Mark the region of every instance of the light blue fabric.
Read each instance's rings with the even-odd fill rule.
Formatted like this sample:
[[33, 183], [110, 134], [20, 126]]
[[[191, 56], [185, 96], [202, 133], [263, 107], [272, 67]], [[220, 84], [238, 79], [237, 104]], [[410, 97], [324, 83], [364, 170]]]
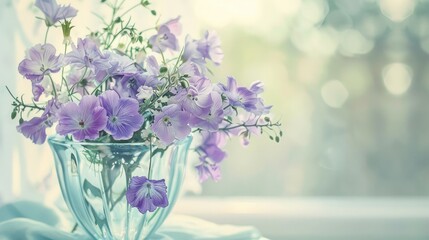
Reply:
[[[83, 233], [76, 233], [72, 234], [63, 230], [57, 214], [51, 209], [37, 203], [26, 201], [20, 201], [0, 207], [0, 240], [79, 240], [91, 239]], [[205, 239], [210, 240], [265, 240], [255, 228], [243, 226], [219, 225], [193, 217], [180, 215], [171, 215], [157, 233], [151, 240], [201, 240]]]

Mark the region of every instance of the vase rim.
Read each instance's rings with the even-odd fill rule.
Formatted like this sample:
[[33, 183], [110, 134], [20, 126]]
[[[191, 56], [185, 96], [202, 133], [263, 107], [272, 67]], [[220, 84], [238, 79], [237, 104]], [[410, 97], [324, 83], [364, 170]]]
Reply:
[[[57, 134], [48, 137], [48, 142], [50, 143], [67, 145], [69, 144], [87, 146], [113, 146], [111, 145], [120, 146], [148, 146], [148, 142], [95, 142], [86, 142], [82, 141], [82, 142], [70, 140], [67, 139], [63, 136]], [[176, 144], [183, 143], [192, 140], [192, 135], [188, 135], [185, 139], [178, 141], [173, 144]]]

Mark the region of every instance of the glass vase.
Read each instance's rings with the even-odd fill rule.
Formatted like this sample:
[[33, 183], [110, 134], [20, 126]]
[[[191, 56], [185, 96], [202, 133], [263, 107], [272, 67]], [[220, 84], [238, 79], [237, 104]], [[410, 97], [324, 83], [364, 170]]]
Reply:
[[[187, 156], [192, 137], [188, 137], [165, 150], [154, 147], [150, 148], [146, 143], [93, 143], [69, 141], [59, 136], [49, 137], [49, 143], [54, 155], [57, 174], [63, 197], [67, 205], [80, 227], [84, 229], [93, 239], [144, 239], [150, 236], [159, 228], [171, 211], [178, 197], [184, 178]], [[140, 213], [137, 208], [132, 208], [127, 202], [125, 194], [132, 176], [144, 176], [156, 180], [164, 179], [167, 186], [168, 206], [164, 208], [157, 208], [154, 212]]]

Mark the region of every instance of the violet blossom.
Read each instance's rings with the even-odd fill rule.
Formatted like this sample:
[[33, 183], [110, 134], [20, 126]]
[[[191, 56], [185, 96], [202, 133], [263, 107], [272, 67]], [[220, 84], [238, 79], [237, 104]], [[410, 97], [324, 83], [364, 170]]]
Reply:
[[117, 79], [116, 78], [115, 84], [113, 88], [121, 97], [126, 97], [137, 98], [138, 90], [139, 88], [145, 84], [146, 80], [145, 76], [141, 73], [136, 73], [138, 74], [130, 75], [125, 75]]
[[162, 111], [156, 114], [155, 113], [154, 122], [152, 126], [152, 130], [160, 140], [163, 144], [168, 145], [172, 143], [176, 139], [180, 140], [185, 138], [191, 131], [191, 129], [188, 125], [189, 120], [190, 116], [187, 112], [181, 110], [180, 106], [176, 104], [172, 104], [162, 108]]
[[96, 74], [100, 71], [106, 70], [112, 65], [107, 61], [107, 57], [101, 53], [101, 52], [95, 41], [88, 37], [81, 40], [79, 37], [78, 42], [76, 47], [73, 43], [72, 47], [73, 51], [69, 52], [65, 57], [65, 61], [69, 64], [77, 68], [88, 68]]
[[138, 73], [138, 71], [133, 60], [128, 57], [129, 56], [124, 55], [120, 55], [116, 53], [112, 52], [105, 52], [104, 55], [105, 61], [109, 63], [110, 65], [108, 69], [98, 71], [96, 77], [97, 82], [102, 82], [105, 78], [110, 76], [119, 79], [124, 76], [127, 75], [133, 75], [137, 73]]
[[61, 20], [66, 20], [64, 19], [75, 17], [77, 13], [77, 10], [69, 5], [69, 6], [58, 5], [56, 1], [54, 0], [36, 0], [35, 6], [39, 8], [44, 14], [45, 16], [45, 22], [48, 27], [52, 26], [53, 25], [57, 22]]
[[197, 42], [197, 49], [201, 54], [203, 58], [212, 60], [216, 65], [220, 65], [223, 59], [224, 55], [222, 50], [220, 46], [221, 44], [220, 38], [217, 35], [215, 31], [206, 31], [203, 38]]
[[212, 101], [210, 93], [212, 89], [211, 84], [209, 80], [205, 78], [200, 78], [194, 82], [192, 82], [188, 89], [182, 89], [178, 92], [176, 96], [173, 97], [171, 101], [178, 104], [186, 111], [190, 113], [195, 116], [206, 115], [210, 110], [210, 106], [212, 105]]
[[221, 177], [221, 174], [219, 165], [222, 160], [226, 157], [226, 153], [222, 149], [226, 143], [227, 138], [225, 133], [219, 132], [208, 132], [204, 131], [201, 133], [203, 138], [202, 143], [198, 148], [197, 146], [197, 151], [200, 155], [199, 160], [200, 160], [200, 164], [196, 166], [199, 176], [200, 182], [205, 182], [208, 178], [212, 178], [214, 181], [218, 181]]
[[222, 92], [229, 100], [229, 104], [234, 107], [240, 107], [244, 109], [249, 112], [256, 109], [257, 99], [257, 94], [248, 89], [244, 87], [237, 87], [237, 83], [235, 79], [232, 77], [228, 77], [226, 86], [222, 84], [219, 85]]
[[28, 50], [27, 54], [27, 58], [20, 62], [18, 69], [19, 73], [23, 75], [24, 77], [37, 83], [40, 83], [43, 79], [45, 75], [52, 73], [58, 72], [62, 65], [61, 61], [63, 55], [55, 56], [56, 50], [54, 46], [50, 44], [46, 44], [42, 45], [38, 44]]
[[179, 22], [180, 18], [181, 17], [177, 17], [177, 18], [170, 20], [167, 22], [159, 26], [157, 34], [150, 37], [149, 39], [149, 43], [152, 47], [152, 51], [160, 53], [163, 52], [167, 49], [169, 49], [177, 51], [179, 48], [177, 37], [181, 32], [181, 26]]
[[58, 109], [58, 105], [53, 98], [48, 103], [43, 113], [40, 117], [34, 117], [28, 121], [24, 121], [17, 127], [17, 131], [21, 133], [26, 137], [32, 140], [33, 143], [38, 144], [43, 144], [45, 141], [47, 136], [46, 133], [46, 128], [51, 127], [56, 120], [56, 112]]
[[143, 176], [136, 176], [132, 177], [128, 188], [126, 193], [126, 197], [128, 202], [132, 207], [136, 207], [140, 213], [144, 214], [149, 211], [149, 212], [153, 212], [159, 207], [163, 208], [168, 206], [167, 187], [164, 179], [158, 180], [151, 180]]
[[216, 92], [212, 92], [210, 95], [212, 104], [211, 105], [206, 114], [197, 116], [192, 116], [190, 121], [190, 125], [193, 127], [198, 127], [205, 130], [210, 131], [217, 131], [219, 127], [224, 118], [223, 102], [220, 94]]
[[92, 95], [84, 95], [78, 105], [73, 102], [69, 102], [63, 105], [60, 109], [58, 113], [59, 122], [56, 128], [57, 133], [61, 135], [72, 134], [76, 140], [81, 141], [85, 139], [89, 139], [93, 140], [99, 138], [99, 132], [105, 128], [107, 123], [107, 119], [106, 110], [102, 107], [100, 105], [98, 98]]
[[221, 178], [221, 174], [219, 165], [205, 162], [202, 162], [194, 168], [198, 169], [197, 170], [199, 177], [199, 181], [202, 182], [203, 182], [211, 178], [216, 182], [220, 180]]
[[140, 129], [144, 119], [139, 112], [139, 103], [136, 99], [130, 98], [120, 98], [116, 92], [112, 90], [108, 90], [103, 93], [100, 97], [101, 106], [105, 109], [108, 119], [105, 131], [110, 134], [116, 140], [124, 140], [128, 139], [132, 137], [134, 132]]
[[95, 87], [94, 80], [95, 77], [91, 71], [92, 70], [86, 69], [88, 70], [80, 69], [73, 69], [69, 75], [68, 75], [67, 79], [69, 87], [75, 92], [79, 93], [81, 96], [90, 94], [90, 89], [94, 87]]

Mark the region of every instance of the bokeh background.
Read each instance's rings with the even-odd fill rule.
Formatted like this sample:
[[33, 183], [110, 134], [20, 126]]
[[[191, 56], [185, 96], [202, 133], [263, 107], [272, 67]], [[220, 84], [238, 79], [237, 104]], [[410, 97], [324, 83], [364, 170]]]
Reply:
[[[220, 36], [225, 54], [223, 65], [213, 68], [217, 81], [224, 81], [229, 74], [235, 76], [241, 84], [247, 86], [258, 79], [265, 83], [265, 102], [273, 105], [272, 118], [283, 122], [284, 139], [278, 144], [265, 137], [253, 138], [250, 146], [243, 148], [238, 140], [232, 140], [226, 147], [229, 156], [222, 165], [223, 179], [219, 183], [205, 182], [202, 189], [196, 184], [190, 184], [190, 189], [204, 196], [364, 196], [429, 196], [429, 113], [427, 105], [429, 101], [429, 1], [419, 0], [287, 0], [188, 0], [164, 1], [158, 0], [151, 6], [159, 12], [160, 23], [181, 14], [184, 30], [196, 38], [200, 37], [205, 29], [215, 29]], [[24, 56], [25, 49], [43, 41], [44, 24], [34, 16], [42, 16], [30, 0], [0, 0], [0, 101], [0, 203], [20, 198], [29, 198], [52, 203], [60, 197], [50, 151], [48, 145], [36, 146], [15, 131], [16, 121], [10, 120], [11, 100], [5, 89], [5, 84], [16, 92], [31, 96], [28, 81], [17, 74], [17, 65]], [[99, 7], [99, 1], [57, 1], [71, 4], [80, 10], [71, 35], [75, 39], [88, 33], [87, 26], [94, 29], [100, 22], [91, 12], [109, 16], [108, 8]], [[132, 12], [138, 24], [150, 26], [158, 20], [142, 9]], [[60, 28], [50, 32], [50, 40], [61, 46]], [[126, 2], [130, 7], [139, 1], [130, 0]]]

